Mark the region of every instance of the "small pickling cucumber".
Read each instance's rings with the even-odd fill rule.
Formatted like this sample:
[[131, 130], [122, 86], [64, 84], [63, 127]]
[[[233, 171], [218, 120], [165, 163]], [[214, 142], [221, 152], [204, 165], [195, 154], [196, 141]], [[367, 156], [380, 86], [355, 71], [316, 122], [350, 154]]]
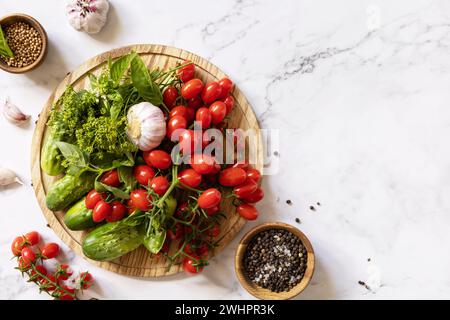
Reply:
[[54, 176], [58, 175], [64, 172], [64, 168], [62, 165], [62, 158], [59, 150], [57, 146], [53, 142], [55, 141], [51, 134], [45, 138], [45, 139], [41, 155], [41, 167], [44, 172], [49, 175]]
[[67, 227], [71, 230], [83, 230], [94, 227], [99, 223], [94, 222], [92, 218], [93, 210], [86, 208], [85, 201], [86, 197], [84, 197], [71, 207], [66, 213], [64, 217], [64, 221]]
[[94, 188], [95, 174], [89, 172], [85, 172], [78, 177], [66, 175], [61, 179], [55, 182], [50, 188], [47, 194], [46, 201], [47, 207], [51, 210], [55, 211], [62, 210], [66, 208], [73, 203], [78, 200], [91, 190]]
[[129, 226], [123, 223], [123, 221], [118, 221], [120, 222], [107, 223], [95, 229], [89, 233], [83, 241], [82, 247], [84, 255], [89, 258], [98, 261], [107, 261], [112, 260], [124, 255], [129, 252], [133, 251], [141, 245], [143, 240], [143, 233], [140, 226]]

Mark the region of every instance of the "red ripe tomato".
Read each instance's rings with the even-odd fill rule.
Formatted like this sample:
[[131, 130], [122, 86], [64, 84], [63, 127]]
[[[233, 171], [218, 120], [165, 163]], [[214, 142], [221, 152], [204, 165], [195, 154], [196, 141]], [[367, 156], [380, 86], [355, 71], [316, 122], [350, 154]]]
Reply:
[[56, 272], [56, 278], [63, 281], [68, 279], [73, 273], [70, 269], [70, 267], [66, 264], [61, 264], [63, 265], [59, 265]]
[[184, 154], [191, 154], [194, 152], [195, 144], [195, 134], [193, 130], [184, 130], [182, 134], [179, 137], [179, 141], [180, 151]]
[[218, 205], [216, 206], [215, 206], [211, 208], [205, 209], [205, 210], [208, 215], [208, 216], [212, 216], [219, 212], [220, 210], [220, 206]]
[[17, 236], [13, 241], [11, 245], [11, 250], [14, 256], [20, 256], [23, 249], [27, 244], [25, 237], [21, 236]]
[[199, 262], [200, 258], [196, 256], [190, 256], [193, 258], [185, 258], [183, 261], [183, 267], [184, 271], [190, 273], [194, 274], [202, 272], [204, 266], [200, 265]]
[[169, 116], [171, 118], [175, 116], [181, 116], [187, 119], [187, 109], [186, 107], [182, 105], [177, 105], [179, 106], [176, 106], [170, 111]]
[[253, 205], [244, 203], [238, 206], [236, 210], [239, 215], [243, 218], [247, 220], [256, 220], [259, 214], [257, 210]]
[[206, 244], [202, 244], [204, 245], [199, 246], [196, 251], [196, 252], [199, 256], [203, 258], [203, 257], [207, 257], [209, 253], [209, 249], [207, 245]]
[[203, 88], [203, 83], [200, 79], [196, 78], [194, 78], [183, 84], [181, 88], [181, 95], [186, 99], [190, 99], [198, 95], [202, 92]]
[[164, 195], [169, 188], [170, 184], [166, 177], [162, 176], [158, 176], [153, 178], [150, 184], [150, 186], [153, 190], [154, 192], [160, 196]]
[[199, 95], [187, 100], [188, 107], [196, 109], [200, 107], [202, 105], [202, 101]]
[[169, 138], [171, 137], [173, 132], [178, 129], [186, 129], [187, 126], [187, 122], [186, 118], [183, 117], [178, 115], [173, 117], [168, 120], [166, 133]]
[[85, 199], [85, 204], [87, 209], [94, 209], [95, 205], [101, 200], [103, 200], [106, 198], [105, 194], [98, 192], [94, 189], [88, 193], [88, 194]]
[[222, 101], [225, 103], [226, 107], [226, 115], [230, 114], [234, 106], [234, 104], [235, 102], [233, 97], [232, 96], [228, 96]]
[[150, 201], [151, 197], [145, 189], [135, 189], [137, 190], [133, 190], [130, 194], [130, 199], [132, 203], [132, 206], [142, 211], [147, 211], [151, 209], [152, 205]]
[[106, 220], [109, 222], [114, 222], [119, 221], [124, 218], [127, 212], [127, 208], [125, 205], [118, 201], [115, 201], [111, 203], [112, 210], [110, 215], [106, 217]]
[[118, 173], [117, 169], [114, 169], [110, 171], [104, 173], [99, 181], [109, 186], [115, 187], [119, 186], [121, 182], [120, 182]]
[[257, 183], [255, 181], [251, 180], [246, 180], [244, 183], [237, 186], [233, 189], [233, 193], [237, 196], [237, 198], [241, 199], [250, 195], [254, 192], [255, 192], [258, 187]]
[[186, 118], [188, 122], [188, 123], [192, 122], [195, 118], [196, 109], [195, 109], [191, 107], [187, 107], [186, 111], [187, 115], [186, 113]]
[[194, 77], [195, 71], [195, 64], [190, 61], [186, 61], [182, 64], [185, 65], [181, 68], [177, 70], [177, 73], [179, 78], [182, 82], [186, 82], [190, 80]]
[[243, 162], [238, 162], [232, 165], [230, 165], [230, 167], [239, 168], [241, 168], [245, 170], [246, 169], [250, 166], [249, 165], [248, 161], [244, 160]]
[[212, 116], [208, 108], [204, 107], [202, 107], [198, 109], [196, 113], [196, 121], [200, 122], [201, 125], [203, 129], [205, 129], [209, 127], [211, 123], [212, 119]]
[[184, 233], [184, 228], [182, 224], [180, 223], [176, 223], [174, 227], [174, 228], [168, 230], [167, 234], [170, 239], [173, 240], [177, 240], [181, 239]]
[[45, 279], [41, 279], [40, 283], [43, 290], [47, 292], [50, 292], [55, 290], [56, 289], [55, 285], [56, 281], [55, 277], [52, 275], [46, 275], [46, 277], [50, 280]]
[[152, 151], [147, 151], [143, 153], [143, 157], [145, 161], [148, 165], [162, 170], [166, 169], [170, 167], [172, 163], [171, 156], [166, 152], [162, 150], [150, 150]]
[[47, 276], [48, 272], [46, 268], [42, 265], [38, 265], [34, 267], [36, 268], [30, 271], [31, 275], [30, 279], [33, 281], [37, 281], [41, 282], [43, 279], [44, 278], [40, 275]]
[[218, 81], [221, 88], [221, 93], [219, 97], [217, 98], [221, 99], [225, 99], [229, 94], [230, 93], [233, 86], [233, 83], [229, 78], [225, 77]]
[[211, 188], [206, 190], [199, 196], [198, 200], [198, 204], [200, 208], [204, 209], [208, 209], [213, 207], [218, 206], [221, 200], [221, 195], [220, 191], [215, 188]]
[[249, 168], [246, 173], [248, 179], [252, 180], [257, 183], [260, 181], [261, 175], [259, 171], [259, 170], [253, 168]]
[[36, 231], [31, 231], [25, 235], [25, 238], [28, 244], [32, 246], [33, 246], [39, 243], [40, 239], [40, 236], [38, 232]]
[[22, 258], [24, 263], [27, 264], [29, 264], [35, 261], [36, 259], [36, 255], [33, 250], [29, 247], [24, 247], [22, 250], [21, 254], [21, 258]]
[[[134, 205], [132, 200], [130, 198], [127, 202], [126, 206], [128, 215], [132, 215], [137, 209]], [[130, 195], [131, 197], [131, 194]]]
[[30, 269], [31, 267], [31, 266], [30, 262], [26, 262], [22, 257], [19, 257], [18, 262], [18, 267], [20, 271], [26, 271]]
[[203, 89], [201, 96], [205, 104], [208, 104], [213, 102], [218, 99], [221, 93], [222, 89], [218, 82], [214, 82], [207, 83], [206, 85]]
[[175, 213], [175, 217], [178, 218], [184, 219], [185, 215], [186, 212], [188, 207], [188, 203], [187, 202], [183, 202], [179, 204]]
[[223, 186], [229, 187], [233, 187], [241, 184], [245, 182], [247, 178], [247, 175], [244, 169], [240, 168], [232, 167], [228, 168], [227, 168], [220, 172], [219, 177], [219, 183]]
[[175, 87], [171, 86], [170, 86], [166, 88], [163, 93], [163, 101], [166, 106], [170, 109], [172, 109], [173, 108], [178, 97], [178, 91]]
[[208, 236], [213, 238], [217, 237], [220, 233], [220, 226], [218, 224], [214, 224], [214, 226], [206, 231], [206, 232]]
[[72, 300], [76, 299], [74, 297], [75, 289], [66, 285], [64, 285], [63, 284], [62, 289], [58, 289], [56, 292], [56, 299], [59, 300]]
[[45, 244], [41, 251], [41, 256], [42, 254], [43, 259], [51, 259], [56, 257], [57, 256], [58, 256], [60, 249], [58, 244], [54, 243], [47, 243], [49, 244]]
[[104, 220], [109, 216], [110, 216], [112, 212], [112, 208], [110, 204], [103, 200], [100, 200], [96, 205], [93, 210], [92, 218], [94, 222], [100, 222]]
[[253, 193], [242, 198], [242, 200], [246, 202], [247, 203], [256, 203], [260, 201], [264, 198], [264, 192], [261, 188], [257, 188]]
[[178, 178], [180, 182], [181, 183], [189, 187], [194, 188], [198, 187], [202, 181], [202, 177], [199, 173], [192, 169], [189, 168], [182, 171], [178, 174]]
[[92, 275], [88, 272], [84, 272], [80, 273], [80, 285], [83, 290], [85, 290], [89, 288], [93, 285], [94, 280]]
[[224, 120], [225, 117], [227, 112], [227, 108], [224, 102], [220, 101], [215, 101], [217, 102], [212, 103], [209, 108], [212, 118], [212, 122], [215, 126], [216, 125], [220, 123]]
[[155, 175], [155, 171], [150, 166], [144, 165], [137, 165], [133, 170], [133, 174], [137, 181], [142, 185], [148, 186], [150, 181]]
[[191, 159], [191, 166], [197, 173], [202, 174], [202, 175], [211, 173], [214, 169], [215, 165], [215, 163], [214, 159], [210, 156], [206, 154], [195, 154]]
[[214, 175], [220, 172], [221, 168], [220, 164], [216, 163], [214, 163], [214, 167], [212, 171], [209, 173], [212, 175]]

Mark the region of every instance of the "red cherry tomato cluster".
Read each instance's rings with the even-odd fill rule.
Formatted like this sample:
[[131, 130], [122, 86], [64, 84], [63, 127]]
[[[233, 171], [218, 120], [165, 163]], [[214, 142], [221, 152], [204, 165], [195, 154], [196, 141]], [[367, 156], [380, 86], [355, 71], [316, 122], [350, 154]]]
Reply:
[[[33, 231], [21, 236], [16, 237], [11, 244], [11, 250], [13, 254], [18, 260], [18, 270], [28, 275], [29, 281], [34, 283], [39, 286], [39, 290], [47, 293], [54, 298], [58, 300], [73, 300], [78, 299], [77, 291], [74, 287], [79, 287], [82, 290], [87, 289], [92, 286], [94, 280], [92, 276], [89, 272], [82, 272], [78, 277], [74, 278], [73, 272], [68, 264], [57, 264], [55, 270], [51, 272], [44, 264], [45, 260], [57, 258], [60, 253], [60, 247], [55, 243], [47, 243], [39, 248], [40, 236], [38, 232]], [[72, 285], [68, 285], [69, 281]], [[79, 284], [75, 286], [72, 284]]]

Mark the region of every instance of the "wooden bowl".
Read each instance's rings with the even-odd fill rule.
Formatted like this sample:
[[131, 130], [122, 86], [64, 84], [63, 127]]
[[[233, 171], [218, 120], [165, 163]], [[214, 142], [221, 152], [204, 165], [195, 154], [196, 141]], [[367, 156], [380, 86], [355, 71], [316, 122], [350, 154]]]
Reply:
[[[235, 262], [235, 271], [241, 285], [251, 294], [257, 298], [267, 300], [286, 300], [295, 297], [305, 289], [309, 283], [313, 275], [314, 269], [314, 252], [311, 244], [307, 237], [299, 230], [291, 225], [279, 222], [267, 222], [269, 223], [264, 223], [250, 230], [241, 240], [236, 251]], [[277, 293], [261, 287], [252, 282], [245, 274], [243, 259], [248, 245], [255, 236], [261, 232], [270, 229], [284, 229], [294, 234], [301, 240], [307, 251], [307, 264], [304, 276], [300, 282], [294, 287], [291, 290]]]
[[38, 67], [43, 61], [47, 53], [48, 44], [48, 40], [46, 32], [42, 26], [37, 20], [32, 17], [25, 14], [18, 13], [14, 13], [6, 16], [0, 19], [0, 25], [4, 31], [5, 27], [17, 22], [23, 22], [28, 24], [38, 31], [41, 37], [42, 41], [42, 49], [40, 54], [38, 58], [31, 64], [20, 68], [16, 67], [8, 66], [4, 61], [0, 59], [0, 69], [8, 72], [17, 74], [21, 73], [25, 73], [34, 69]]

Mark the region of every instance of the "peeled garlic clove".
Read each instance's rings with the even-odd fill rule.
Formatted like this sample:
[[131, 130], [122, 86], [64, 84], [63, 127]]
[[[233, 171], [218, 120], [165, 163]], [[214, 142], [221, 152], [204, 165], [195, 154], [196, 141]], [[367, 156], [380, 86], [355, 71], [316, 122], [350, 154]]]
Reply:
[[22, 185], [24, 184], [22, 182], [13, 171], [6, 168], [0, 168], [0, 186], [6, 186], [13, 183], [18, 183]]
[[22, 112], [17, 106], [9, 101], [9, 99], [6, 99], [6, 100], [3, 107], [3, 113], [6, 119], [12, 123], [17, 124], [21, 124], [25, 123], [30, 119], [30, 115], [27, 115]]

